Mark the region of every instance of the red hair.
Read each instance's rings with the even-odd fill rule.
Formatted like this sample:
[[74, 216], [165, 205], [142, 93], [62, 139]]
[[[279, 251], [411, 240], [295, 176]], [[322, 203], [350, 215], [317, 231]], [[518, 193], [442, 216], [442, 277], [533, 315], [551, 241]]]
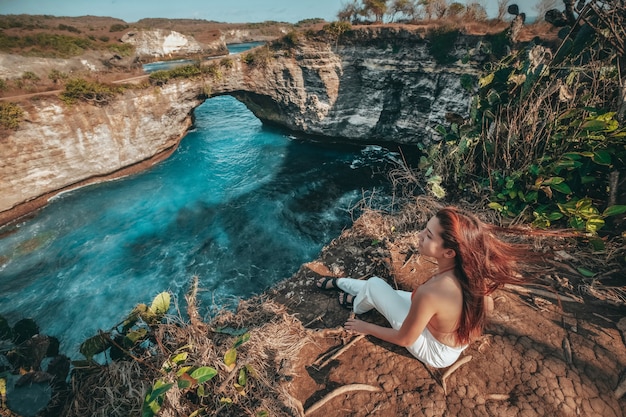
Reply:
[[435, 213], [442, 229], [441, 235], [444, 248], [454, 250], [456, 254], [455, 261], [455, 271], [461, 285], [463, 294], [463, 306], [459, 325], [456, 336], [459, 344], [467, 344], [474, 338], [481, 334], [486, 321], [486, 312], [483, 298], [508, 283], [515, 284], [525, 283], [524, 279], [516, 272], [516, 267], [519, 261], [530, 259], [530, 252], [525, 246], [504, 242], [495, 236], [494, 231], [507, 231], [501, 228], [484, 223], [472, 214], [463, 212], [454, 207], [446, 207]]

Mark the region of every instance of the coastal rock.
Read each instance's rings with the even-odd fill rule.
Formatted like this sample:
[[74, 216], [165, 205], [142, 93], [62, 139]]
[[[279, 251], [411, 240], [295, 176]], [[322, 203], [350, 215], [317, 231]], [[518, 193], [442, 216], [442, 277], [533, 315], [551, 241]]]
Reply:
[[[231, 55], [226, 66], [215, 60], [204, 63], [216, 66], [215, 76], [171, 80], [159, 86], [129, 89], [102, 107], [86, 103], [67, 106], [56, 98], [43, 98], [23, 104], [24, 119], [17, 130], [10, 131], [4, 139], [0, 165], [0, 225], [44, 204], [54, 194], [88, 183], [121, 176], [145, 166], [173, 151], [190, 126], [192, 110], [210, 96], [229, 94], [243, 102], [261, 121], [322, 138], [343, 139], [361, 143], [384, 142], [427, 144], [441, 139], [435, 128], [445, 123], [449, 114], [462, 122], [468, 115], [471, 94], [461, 83], [462, 77], [476, 75], [480, 56], [476, 51], [481, 38], [476, 36], [460, 36], [450, 50], [452, 64], [440, 65], [429, 52], [430, 41], [423, 31], [389, 27], [370, 27], [349, 32], [341, 41], [329, 44], [327, 38], [303, 35], [294, 43], [271, 47], [261, 46], [243, 54]], [[145, 32], [131, 36], [142, 53], [169, 53], [186, 44], [184, 39], [167, 31], [154, 31], [152, 36]], [[187, 52], [199, 46], [189, 42]]]
[[48, 198], [55, 193], [85, 184], [125, 174], [125, 170], [142, 163], [148, 168], [160, 155], [167, 155], [176, 148], [180, 140], [191, 124], [191, 111], [201, 103], [196, 85], [189, 80], [150, 89], [127, 90], [111, 104], [104, 106], [81, 103], [79, 112], [75, 107], [63, 104], [57, 99], [42, 99], [24, 106], [24, 121], [18, 130], [10, 132], [4, 140], [0, 166], [0, 221], [3, 211], [38, 197]]
[[[378, 27], [350, 32], [341, 42], [333, 45], [326, 42], [304, 41], [293, 48], [274, 51], [269, 63], [265, 66], [248, 66], [245, 87], [232, 94], [244, 103], [261, 120], [312, 135], [344, 138], [355, 141], [370, 141], [405, 143], [427, 143], [441, 138], [434, 128], [446, 123], [446, 114], [453, 114], [462, 120], [468, 117], [471, 92], [461, 85], [462, 76], [477, 76], [481, 57], [476, 51], [481, 37], [461, 35], [451, 50], [452, 64], [440, 65], [429, 52], [430, 41], [423, 32], [391, 27], [385, 28]], [[462, 58], [471, 55], [473, 59], [463, 63]]]
[[209, 45], [202, 45], [192, 37], [184, 35], [175, 31], [158, 29], [148, 30], [132, 31], [128, 32], [122, 37], [121, 41], [135, 46], [137, 56], [143, 56], [160, 57], [176, 55], [196, 54], [209, 52], [220, 52], [227, 55], [228, 51], [223, 37]]

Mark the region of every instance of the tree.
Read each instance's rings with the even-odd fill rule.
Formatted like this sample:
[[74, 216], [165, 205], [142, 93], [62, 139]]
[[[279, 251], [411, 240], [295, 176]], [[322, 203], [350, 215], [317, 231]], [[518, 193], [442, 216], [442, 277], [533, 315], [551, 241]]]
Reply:
[[488, 16], [486, 10], [484, 6], [477, 2], [470, 2], [466, 7], [465, 18], [469, 20], [479, 21], [483, 21], [487, 20]]
[[421, 6], [424, 12], [425, 17], [429, 20], [432, 19], [434, 12], [434, 8], [433, 6], [434, 0], [418, 0], [418, 6]]
[[511, 0], [498, 0], [497, 5], [497, 14], [496, 19], [500, 21], [503, 21], [507, 13], [507, 9], [509, 4]]
[[440, 19], [444, 17], [447, 11], [449, 6], [447, 0], [433, 0], [431, 1], [433, 8], [436, 17]]
[[385, 14], [387, 11], [387, 0], [363, 0], [363, 9], [366, 14], [374, 14], [376, 23], [381, 23]]
[[353, 23], [357, 21], [358, 17], [361, 13], [361, 8], [358, 3], [357, 0], [353, 0], [352, 2], [344, 5], [342, 9], [338, 12], [337, 17], [339, 21]]
[[539, 0], [537, 4], [533, 8], [534, 11], [537, 12], [537, 20], [539, 21], [544, 20], [546, 12], [556, 8], [558, 4], [558, 0]]
[[390, 8], [389, 12], [391, 15], [391, 21], [395, 21], [395, 14], [399, 13], [414, 20], [416, 13], [416, 7], [412, 0], [394, 0]]
[[465, 5], [462, 5], [464, 4], [457, 2], [453, 2], [455, 3], [450, 4], [449, 9], [448, 7], [447, 14], [448, 16], [453, 18], [457, 17], [461, 15], [465, 12]]

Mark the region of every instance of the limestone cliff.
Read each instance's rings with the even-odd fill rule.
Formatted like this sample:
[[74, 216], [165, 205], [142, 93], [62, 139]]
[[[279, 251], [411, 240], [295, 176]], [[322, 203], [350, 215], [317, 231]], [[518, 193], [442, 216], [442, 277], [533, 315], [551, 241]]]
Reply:
[[[422, 32], [395, 28], [370, 28], [352, 32], [340, 42], [330, 45], [319, 40], [304, 39], [285, 49], [260, 47], [256, 51], [231, 56], [230, 63], [219, 68], [219, 76], [170, 81], [162, 86], [129, 90], [104, 107], [82, 104], [69, 107], [54, 98], [39, 99], [24, 106], [25, 121], [4, 139], [0, 158], [0, 224], [26, 211], [35, 200], [44, 205], [46, 198], [58, 192], [87, 182], [124, 174], [128, 168], [151, 161], [174, 149], [190, 125], [192, 112], [202, 101], [207, 90], [213, 95], [230, 94], [242, 101], [262, 121], [313, 135], [367, 142], [388, 141], [403, 143], [424, 143], [438, 138], [433, 128], [445, 122], [447, 112], [467, 117], [470, 93], [460, 85], [461, 74], [476, 72], [475, 64], [458, 62], [445, 66], [438, 65], [428, 52], [428, 41]], [[479, 42], [479, 38], [461, 38], [453, 49], [454, 56], [462, 57]]]
[[339, 44], [331, 45], [320, 42], [302, 42], [295, 48], [275, 51], [268, 65], [249, 67], [244, 81], [245, 89], [232, 94], [245, 103], [261, 120], [313, 135], [343, 138], [359, 141], [389, 141], [403, 143], [427, 142], [438, 137], [433, 128], [444, 123], [449, 113], [464, 117], [468, 116], [470, 93], [461, 84], [462, 74], [477, 74], [476, 62], [461, 63], [461, 59], [479, 44], [480, 37], [460, 37], [451, 52], [457, 58], [456, 62], [445, 66], [439, 65], [429, 53], [429, 42], [423, 32], [396, 28], [372, 28], [349, 32]]
[[[104, 106], [84, 104], [69, 106], [54, 98], [41, 99], [23, 106], [25, 119], [18, 130], [10, 132], [7, 137], [2, 138], [2, 150], [0, 156], [0, 224], [7, 221], [28, 210], [15, 210], [28, 202], [32, 209], [45, 204], [45, 200], [57, 192], [95, 181], [122, 175], [135, 165], [142, 163], [146, 166], [176, 148], [182, 136], [191, 124], [191, 111], [201, 103], [195, 83], [184, 81], [157, 88], [128, 90], [112, 104]], [[32, 206], [34, 200], [43, 199]]]
[[217, 40], [208, 45], [202, 45], [193, 38], [174, 31], [161, 29], [148, 30], [129, 31], [122, 37], [121, 41], [135, 46], [136, 55], [140, 57], [144, 56], [157, 57], [173, 56], [206, 53], [210, 55], [226, 55], [228, 52], [223, 36]]

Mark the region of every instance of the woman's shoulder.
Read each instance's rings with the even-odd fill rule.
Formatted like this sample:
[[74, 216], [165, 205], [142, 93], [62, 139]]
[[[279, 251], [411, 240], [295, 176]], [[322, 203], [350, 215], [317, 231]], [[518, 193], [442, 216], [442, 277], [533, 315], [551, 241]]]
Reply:
[[430, 280], [418, 288], [418, 292], [421, 292], [425, 294], [429, 294], [432, 296], [444, 298], [448, 298], [452, 296], [456, 296], [462, 294], [462, 289], [459, 281], [452, 271], [450, 272]]

